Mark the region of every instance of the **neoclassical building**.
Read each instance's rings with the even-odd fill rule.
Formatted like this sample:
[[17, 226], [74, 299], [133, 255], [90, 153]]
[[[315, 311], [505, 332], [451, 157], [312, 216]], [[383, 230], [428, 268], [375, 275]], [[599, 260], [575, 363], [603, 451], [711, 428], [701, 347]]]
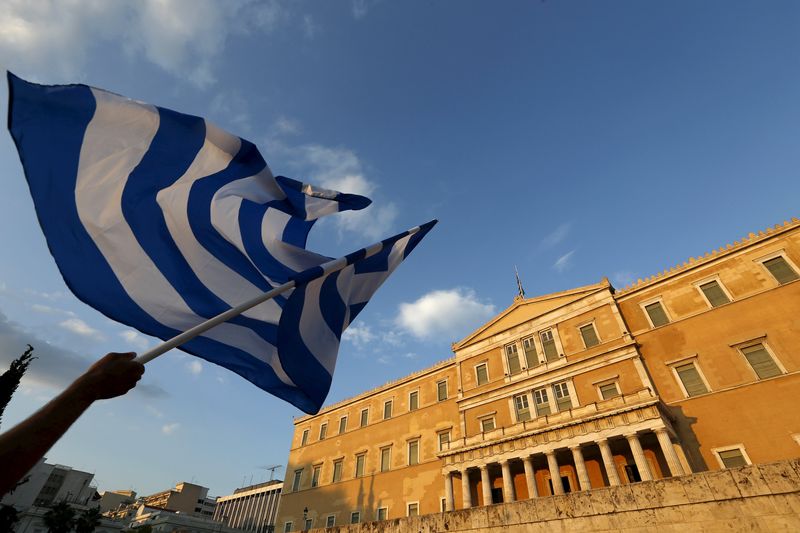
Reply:
[[517, 297], [511, 306], [451, 348], [455, 356], [432, 367], [323, 409], [319, 414], [296, 419], [277, 527], [284, 532], [458, 509], [537, 497], [800, 456], [800, 262], [800, 221], [794, 219], [616, 291], [608, 281], [533, 298]]

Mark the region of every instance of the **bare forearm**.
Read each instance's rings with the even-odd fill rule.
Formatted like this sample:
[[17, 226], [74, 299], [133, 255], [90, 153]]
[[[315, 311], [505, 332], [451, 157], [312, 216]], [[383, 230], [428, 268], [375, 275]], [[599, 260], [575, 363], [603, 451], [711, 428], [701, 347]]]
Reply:
[[73, 384], [30, 417], [0, 436], [0, 496], [14, 488], [15, 484], [22, 478], [68, 429], [92, 403], [92, 398], [77, 384]]

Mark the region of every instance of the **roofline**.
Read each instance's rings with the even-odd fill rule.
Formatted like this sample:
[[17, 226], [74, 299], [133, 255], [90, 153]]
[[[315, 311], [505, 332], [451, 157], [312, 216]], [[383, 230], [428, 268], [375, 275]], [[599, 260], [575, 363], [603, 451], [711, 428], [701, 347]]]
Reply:
[[515, 297], [514, 302], [507, 308], [490, 320], [482, 325], [460, 341], [452, 344], [451, 348], [454, 352], [468, 345], [473, 339], [486, 330], [499, 320], [511, 313], [515, 309], [524, 305], [541, 302], [566, 296], [599, 290], [611, 286], [607, 278], [604, 277], [599, 283], [584, 286], [530, 298]]
[[616, 291], [615, 298], [620, 299], [650, 287], [657, 283], [687, 272], [711, 262], [722, 257], [730, 255], [762, 242], [800, 227], [800, 219], [793, 216], [790, 220], [758, 232], [758, 234], [751, 232], [740, 240], [735, 241], [696, 258], [692, 256], [686, 261], [667, 270], [644, 279], [639, 279], [634, 283]]
[[455, 363], [455, 357], [450, 357], [431, 366], [386, 383], [378, 387], [366, 391], [352, 397], [347, 398], [323, 408], [317, 414], [311, 415], [304, 415], [294, 419], [294, 424], [296, 425], [334, 410], [362, 400], [367, 397], [407, 382], [422, 376], [422, 375], [436, 371]]

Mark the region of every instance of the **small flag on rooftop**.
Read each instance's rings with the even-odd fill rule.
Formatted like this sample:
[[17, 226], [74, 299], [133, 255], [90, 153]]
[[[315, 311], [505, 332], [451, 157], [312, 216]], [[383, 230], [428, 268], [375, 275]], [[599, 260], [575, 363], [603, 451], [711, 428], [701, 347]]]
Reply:
[[330, 388], [341, 334], [364, 307], [372, 295], [435, 224], [435, 220], [335, 261], [305, 248], [309, 230], [320, 216], [364, 208], [371, 203], [366, 197], [318, 188], [283, 176], [274, 177], [255, 145], [201, 119], [83, 85], [46, 86], [29, 83], [9, 73], [9, 130], [14, 138], [47, 243], [68, 286], [78, 298], [115, 320], [162, 339], [170, 339], [257, 296], [281, 288], [282, 292], [180, 345], [183, 350], [234, 371], [261, 388], [312, 414], [318, 412]]

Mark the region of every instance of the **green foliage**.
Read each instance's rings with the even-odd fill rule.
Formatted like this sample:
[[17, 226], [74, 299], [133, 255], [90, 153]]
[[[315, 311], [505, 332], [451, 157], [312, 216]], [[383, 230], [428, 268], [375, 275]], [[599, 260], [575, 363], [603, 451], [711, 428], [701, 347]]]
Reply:
[[6, 532], [7, 531], [13, 531], [14, 525], [19, 519], [18, 514], [16, 510], [13, 506], [6, 505], [2, 505], [0, 508], [0, 531]]
[[27, 369], [31, 361], [36, 358], [32, 357], [33, 347], [29, 344], [27, 350], [17, 359], [12, 362], [9, 369], [0, 376], [0, 422], [4, 411], [10, 401], [13, 394], [16, 390], [22, 377]]
[[65, 502], [61, 501], [51, 507], [49, 511], [44, 515], [43, 519], [45, 524], [48, 529], [49, 533], [70, 533], [75, 523], [75, 510]]
[[75, 522], [75, 533], [93, 533], [100, 524], [101, 518], [101, 514], [98, 508], [91, 508], [82, 512]]

